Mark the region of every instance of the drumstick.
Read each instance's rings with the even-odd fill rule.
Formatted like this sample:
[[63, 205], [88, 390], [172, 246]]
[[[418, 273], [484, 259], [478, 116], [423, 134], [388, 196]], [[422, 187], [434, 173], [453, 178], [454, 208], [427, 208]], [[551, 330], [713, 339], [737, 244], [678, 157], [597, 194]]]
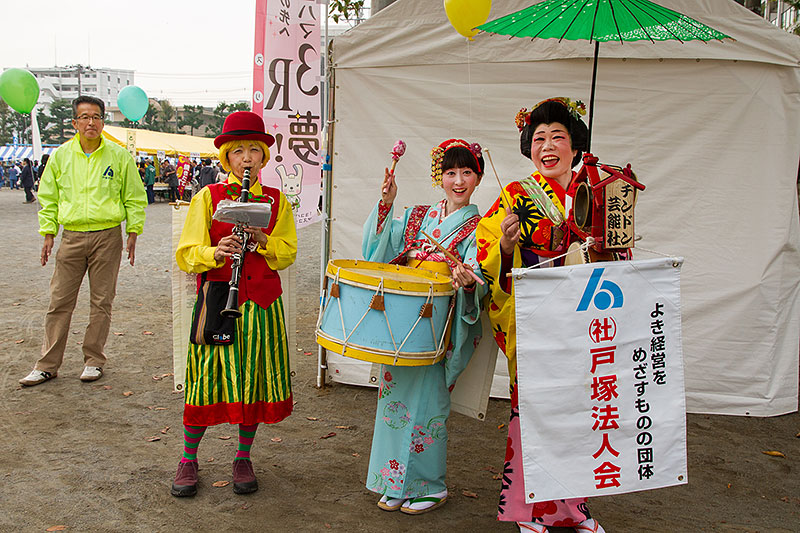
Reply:
[[484, 285], [484, 283], [471, 269], [466, 267], [463, 263], [445, 248], [432, 237], [425, 232], [421, 231], [422, 234], [441, 252], [449, 259], [455, 263], [464, 267], [468, 274], [477, 282], [481, 285]]
[[495, 175], [503, 197], [509, 210], [513, 207], [506, 195], [506, 192], [500, 180], [497, 172], [493, 163], [489, 149], [484, 147], [483, 151], [485, 152]]

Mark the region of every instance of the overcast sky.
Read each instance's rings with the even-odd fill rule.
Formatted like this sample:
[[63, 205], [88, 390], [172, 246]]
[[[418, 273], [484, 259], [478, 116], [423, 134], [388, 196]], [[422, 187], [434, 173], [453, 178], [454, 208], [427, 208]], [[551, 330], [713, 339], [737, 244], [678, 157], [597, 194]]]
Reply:
[[0, 12], [0, 68], [48, 67], [81, 64], [99, 67], [135, 70], [135, 83], [151, 97], [170, 99], [173, 104], [199, 104], [213, 106], [220, 101], [249, 100], [251, 87], [255, 0], [102, 0], [2, 0]]

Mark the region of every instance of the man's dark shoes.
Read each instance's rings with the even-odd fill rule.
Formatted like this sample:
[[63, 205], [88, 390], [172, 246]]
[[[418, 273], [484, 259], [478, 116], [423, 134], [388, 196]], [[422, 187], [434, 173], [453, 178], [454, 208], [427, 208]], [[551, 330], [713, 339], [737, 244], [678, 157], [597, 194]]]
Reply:
[[198, 468], [198, 464], [195, 460], [190, 462], [180, 463], [179, 464], [171, 490], [171, 494], [176, 497], [189, 497], [194, 496], [197, 492], [197, 486], [198, 478], [197, 474]]
[[242, 459], [233, 461], [233, 480], [234, 484], [233, 489], [234, 493], [239, 494], [246, 494], [254, 492], [258, 490], [258, 484], [251, 461], [246, 459]]

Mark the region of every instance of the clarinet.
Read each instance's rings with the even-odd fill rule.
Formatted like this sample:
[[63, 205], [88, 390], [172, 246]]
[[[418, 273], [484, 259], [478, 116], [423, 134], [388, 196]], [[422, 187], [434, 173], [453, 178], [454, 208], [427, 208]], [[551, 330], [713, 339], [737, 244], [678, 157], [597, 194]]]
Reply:
[[[248, 244], [249, 234], [244, 231], [245, 224], [235, 224], [233, 234], [240, 237], [242, 244], [241, 251], [236, 253], [232, 254], [232, 275], [229, 284], [229, 292], [225, 308], [220, 313], [223, 318], [240, 318], [242, 315], [238, 308], [239, 284], [243, 268], [244, 254]], [[243, 173], [241, 194], [237, 202], [245, 203], [249, 201], [250, 169], [246, 168]]]

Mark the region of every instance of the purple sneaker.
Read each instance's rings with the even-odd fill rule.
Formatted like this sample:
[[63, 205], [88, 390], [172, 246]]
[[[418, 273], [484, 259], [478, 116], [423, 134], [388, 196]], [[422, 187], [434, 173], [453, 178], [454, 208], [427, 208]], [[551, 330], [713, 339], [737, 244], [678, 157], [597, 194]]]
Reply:
[[246, 459], [233, 460], [233, 480], [234, 484], [233, 489], [234, 493], [239, 494], [246, 494], [254, 492], [258, 490], [258, 484], [251, 461]]
[[195, 460], [190, 462], [180, 463], [179, 464], [171, 490], [171, 494], [176, 497], [189, 497], [193, 496], [197, 493], [198, 471], [198, 464]]

